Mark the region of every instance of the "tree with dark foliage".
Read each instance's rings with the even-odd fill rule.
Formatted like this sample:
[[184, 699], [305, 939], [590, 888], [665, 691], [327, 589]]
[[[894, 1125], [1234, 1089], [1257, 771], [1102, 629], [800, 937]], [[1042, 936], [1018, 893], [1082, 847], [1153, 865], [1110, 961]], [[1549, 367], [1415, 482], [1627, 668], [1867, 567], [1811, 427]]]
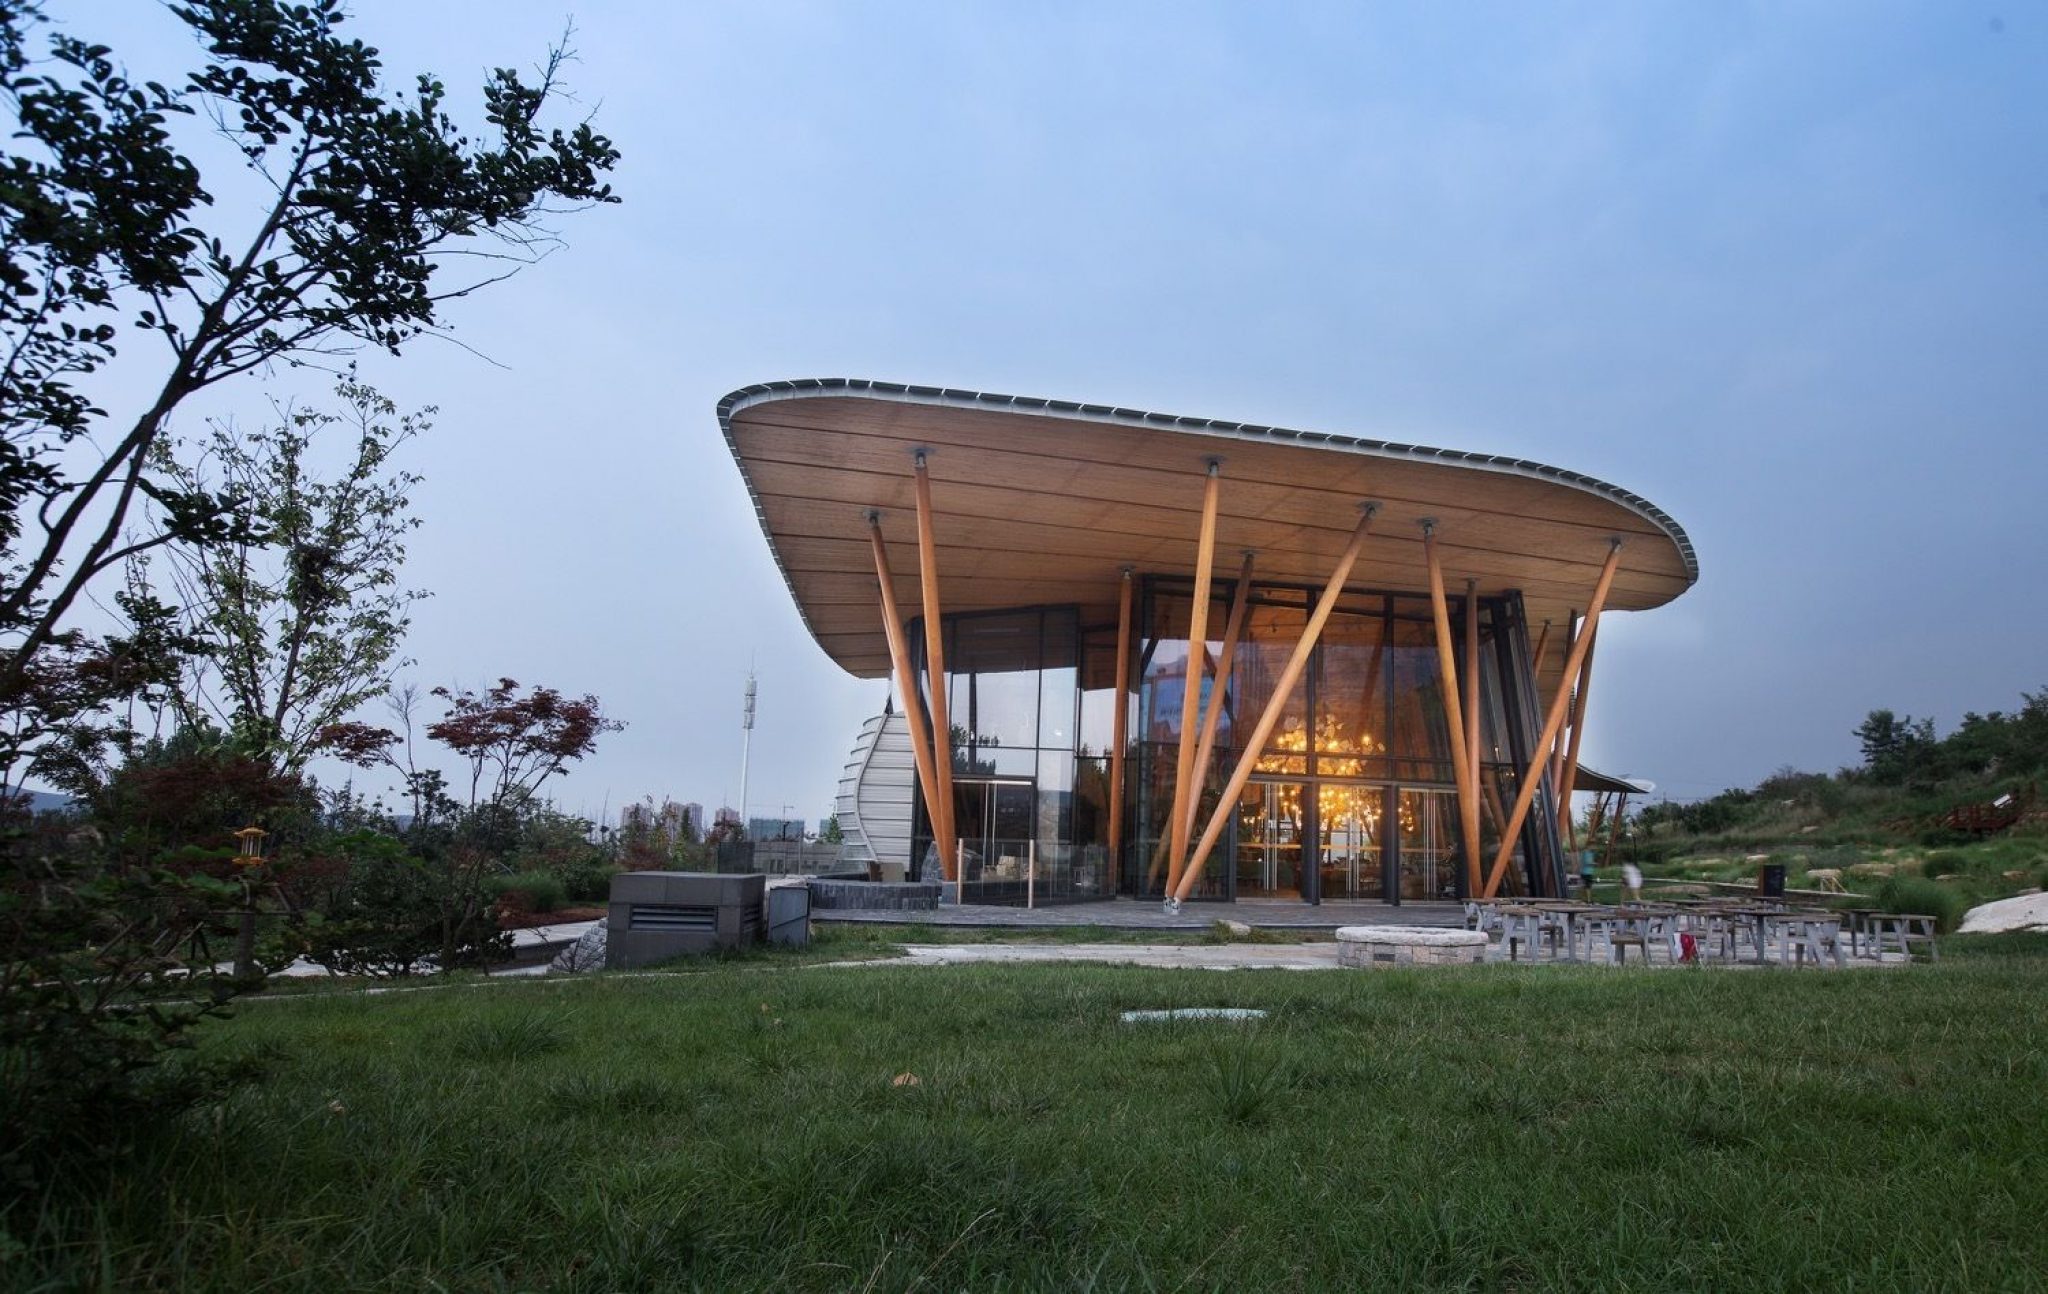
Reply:
[[[393, 351], [443, 327], [442, 305], [500, 278], [549, 249], [548, 215], [573, 206], [615, 201], [605, 178], [618, 153], [585, 123], [549, 129], [541, 115], [561, 97], [558, 77], [569, 52], [554, 50], [535, 84], [500, 68], [483, 85], [484, 137], [473, 141], [450, 115], [444, 83], [422, 75], [406, 90], [388, 88], [377, 50], [345, 35], [342, 0], [196, 0], [170, 6], [205, 48], [201, 64], [178, 85], [129, 82], [106, 45], [46, 27], [37, 4], [0, 3], [0, 105], [19, 125], [0, 171], [0, 632], [0, 693], [54, 637], [88, 584], [139, 548], [180, 538], [207, 541], [234, 526], [237, 500], [170, 481], [152, 466], [170, 414], [192, 395], [236, 374], [370, 346]], [[274, 196], [236, 241], [202, 223], [214, 203], [179, 134], [211, 128], [228, 138]], [[141, 409], [116, 417], [79, 388], [130, 340], [156, 340], [164, 359], [154, 394]], [[134, 511], [146, 499], [168, 523], [139, 541], [127, 538]], [[444, 271], [458, 252], [493, 268], [454, 282]]]

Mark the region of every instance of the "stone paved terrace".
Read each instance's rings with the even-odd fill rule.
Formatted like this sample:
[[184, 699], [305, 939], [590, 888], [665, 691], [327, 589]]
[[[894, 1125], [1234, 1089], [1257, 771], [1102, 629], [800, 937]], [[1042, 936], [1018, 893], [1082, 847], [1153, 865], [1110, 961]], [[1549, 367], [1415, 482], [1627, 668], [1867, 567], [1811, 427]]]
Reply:
[[1329, 902], [1313, 906], [1294, 901], [1189, 902], [1178, 915], [1168, 915], [1156, 899], [1114, 899], [1030, 908], [975, 904], [947, 905], [933, 911], [814, 910], [814, 922], [866, 922], [879, 924], [1011, 928], [1048, 928], [1086, 926], [1125, 929], [1204, 931], [1217, 921], [1237, 921], [1258, 929], [1329, 930], [1348, 925], [1397, 925], [1460, 927], [1464, 922], [1463, 906], [1449, 903], [1408, 903], [1397, 906], [1368, 902]]

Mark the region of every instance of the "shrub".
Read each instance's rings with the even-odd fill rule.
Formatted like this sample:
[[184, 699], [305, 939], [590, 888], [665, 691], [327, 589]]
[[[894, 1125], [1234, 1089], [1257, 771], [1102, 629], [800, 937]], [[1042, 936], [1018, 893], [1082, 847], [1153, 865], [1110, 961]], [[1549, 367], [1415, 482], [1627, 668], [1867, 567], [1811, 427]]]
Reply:
[[1952, 931], [1960, 920], [1967, 906], [1964, 896], [1953, 889], [1928, 878], [1900, 875], [1894, 875], [1885, 882], [1876, 896], [1879, 906], [1888, 913], [1917, 914], [1934, 916], [1941, 932]]
[[497, 930], [476, 873], [482, 864], [453, 853], [435, 860], [410, 853], [400, 841], [371, 832], [356, 832], [334, 840], [331, 851], [345, 861], [345, 875], [326, 910], [308, 914], [303, 930], [307, 956], [335, 973], [388, 977], [409, 975], [430, 959], [446, 967], [490, 961], [509, 948], [509, 937]]
[[1931, 853], [1924, 859], [1921, 871], [1924, 876], [1931, 879], [1947, 875], [1953, 875], [1965, 870], [1968, 861], [1959, 852], [1943, 850]]
[[529, 911], [541, 913], [552, 912], [565, 905], [568, 895], [564, 880], [552, 872], [541, 870], [532, 870], [511, 875], [492, 878], [487, 884], [487, 891], [500, 900], [514, 900], [517, 906]]
[[0, 1199], [44, 1188], [69, 1169], [95, 1166], [121, 1152], [133, 1139], [218, 1090], [220, 1077], [206, 1065], [162, 1063], [191, 1044], [191, 1029], [245, 987], [214, 966], [227, 955], [236, 918], [246, 901], [241, 881], [210, 874], [231, 872], [230, 851], [181, 851], [178, 868], [125, 865], [105, 858], [98, 844], [49, 839], [17, 826], [0, 844], [0, 1079]]
[[609, 901], [611, 878], [623, 870], [596, 856], [555, 870], [565, 889], [568, 900], [579, 903], [603, 903]]
[[1943, 825], [1936, 825], [1922, 829], [1916, 837], [1919, 844], [1931, 848], [1943, 848], [1971, 843], [1976, 839], [1971, 833]]

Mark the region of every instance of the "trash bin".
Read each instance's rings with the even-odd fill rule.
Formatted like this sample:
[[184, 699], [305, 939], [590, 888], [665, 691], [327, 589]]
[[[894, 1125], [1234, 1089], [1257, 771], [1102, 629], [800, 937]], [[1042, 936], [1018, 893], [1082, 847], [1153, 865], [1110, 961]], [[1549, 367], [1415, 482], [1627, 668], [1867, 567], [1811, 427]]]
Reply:
[[1787, 869], [1785, 864], [1767, 863], [1760, 866], [1758, 872], [1758, 892], [1760, 896], [1770, 898], [1781, 898], [1785, 895], [1787, 876]]

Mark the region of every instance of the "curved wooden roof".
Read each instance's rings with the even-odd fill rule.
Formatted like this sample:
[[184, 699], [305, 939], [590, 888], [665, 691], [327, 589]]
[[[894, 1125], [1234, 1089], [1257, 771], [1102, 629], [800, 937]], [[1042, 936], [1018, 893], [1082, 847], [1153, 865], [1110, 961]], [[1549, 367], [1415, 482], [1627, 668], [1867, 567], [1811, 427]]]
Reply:
[[1222, 461], [1216, 567], [1219, 586], [1234, 577], [1243, 548], [1255, 551], [1257, 578], [1317, 585], [1326, 580], [1366, 500], [1381, 506], [1350, 583], [1358, 588], [1426, 590], [1420, 521], [1434, 517], [1448, 587], [1457, 593], [1471, 577], [1484, 595], [1519, 589], [1533, 624], [1556, 622], [1541, 679], [1546, 694], [1556, 684], [1566, 614], [1585, 606], [1614, 536], [1625, 541], [1608, 608], [1637, 611], [1670, 602], [1698, 579], [1695, 551], [1679, 524], [1642, 497], [1584, 475], [1525, 460], [1328, 434], [1047, 400], [847, 379], [814, 379], [747, 386], [721, 400], [717, 416], [805, 626], [833, 660], [858, 677], [884, 677], [889, 670], [865, 514], [877, 508], [905, 615], [919, 607], [913, 480], [913, 451], [928, 451], [943, 609], [948, 612], [1076, 602], [1089, 623], [1114, 622], [1121, 568], [1182, 575], [1192, 572], [1207, 464]]

